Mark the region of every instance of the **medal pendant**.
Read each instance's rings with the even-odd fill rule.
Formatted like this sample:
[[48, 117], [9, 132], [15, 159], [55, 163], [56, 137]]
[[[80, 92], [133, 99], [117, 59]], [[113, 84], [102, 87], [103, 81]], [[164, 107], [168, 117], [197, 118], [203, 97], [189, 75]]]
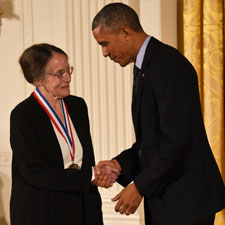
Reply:
[[73, 169], [80, 170], [80, 169], [79, 165], [78, 165], [74, 163], [73, 163], [67, 168]]

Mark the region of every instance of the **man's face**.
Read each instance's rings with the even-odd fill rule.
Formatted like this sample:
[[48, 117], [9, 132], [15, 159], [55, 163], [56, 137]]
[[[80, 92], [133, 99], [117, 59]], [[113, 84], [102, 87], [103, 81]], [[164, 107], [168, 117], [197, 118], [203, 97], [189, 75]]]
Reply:
[[127, 33], [122, 29], [118, 32], [117, 33], [113, 32], [107, 32], [99, 26], [93, 30], [93, 35], [97, 42], [101, 45], [102, 49], [102, 53], [104, 57], [110, 56], [108, 57], [115, 62], [120, 64], [120, 66], [124, 67], [135, 60], [132, 57], [130, 48], [129, 43], [129, 38], [127, 38]]

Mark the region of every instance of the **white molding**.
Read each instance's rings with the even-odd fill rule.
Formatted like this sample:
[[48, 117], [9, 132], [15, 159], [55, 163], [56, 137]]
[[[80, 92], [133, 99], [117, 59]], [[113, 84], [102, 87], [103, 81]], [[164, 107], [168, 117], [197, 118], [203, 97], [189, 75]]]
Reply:
[[[21, 53], [28, 47], [29, 47], [33, 44], [34, 40], [33, 25], [33, 7], [32, 0], [20, 0], [21, 10], [20, 14], [21, 20], [20, 19], [21, 33]], [[33, 86], [25, 81], [26, 80], [22, 78], [23, 76], [21, 75], [21, 79], [23, 83], [23, 87], [24, 97], [26, 97], [30, 95], [31, 91], [33, 91]]]
[[12, 157], [12, 153], [10, 152], [0, 152], [0, 167], [10, 167], [11, 165]]

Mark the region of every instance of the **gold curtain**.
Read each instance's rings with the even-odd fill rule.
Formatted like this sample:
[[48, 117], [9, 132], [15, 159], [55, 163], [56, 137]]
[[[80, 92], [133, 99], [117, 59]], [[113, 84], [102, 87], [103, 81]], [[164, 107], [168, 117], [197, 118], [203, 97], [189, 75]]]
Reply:
[[[193, 64], [198, 74], [199, 80], [199, 86], [202, 108], [206, 129], [210, 145], [224, 180], [225, 182], [225, 169], [224, 122], [224, 0], [183, 0], [183, 41], [184, 45], [183, 48], [184, 54]], [[225, 210], [216, 214], [215, 225], [225, 225]]]
[[[3, 13], [3, 12], [0, 8], [0, 17]], [[0, 19], [0, 27], [2, 25], [1, 20], [1, 16]]]

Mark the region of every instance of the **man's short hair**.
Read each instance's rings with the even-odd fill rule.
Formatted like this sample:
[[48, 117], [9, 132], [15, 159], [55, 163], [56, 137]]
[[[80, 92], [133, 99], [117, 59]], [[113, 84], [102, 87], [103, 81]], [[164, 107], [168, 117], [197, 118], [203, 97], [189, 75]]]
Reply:
[[98, 13], [93, 20], [92, 25], [92, 30], [93, 30], [99, 26], [100, 26], [105, 30], [113, 31], [114, 32], [118, 32], [122, 25], [123, 26], [127, 26], [132, 29], [132, 30], [137, 32], [143, 30], [138, 17], [137, 13], [130, 7], [129, 6], [122, 3], [112, 3], [103, 7]]

